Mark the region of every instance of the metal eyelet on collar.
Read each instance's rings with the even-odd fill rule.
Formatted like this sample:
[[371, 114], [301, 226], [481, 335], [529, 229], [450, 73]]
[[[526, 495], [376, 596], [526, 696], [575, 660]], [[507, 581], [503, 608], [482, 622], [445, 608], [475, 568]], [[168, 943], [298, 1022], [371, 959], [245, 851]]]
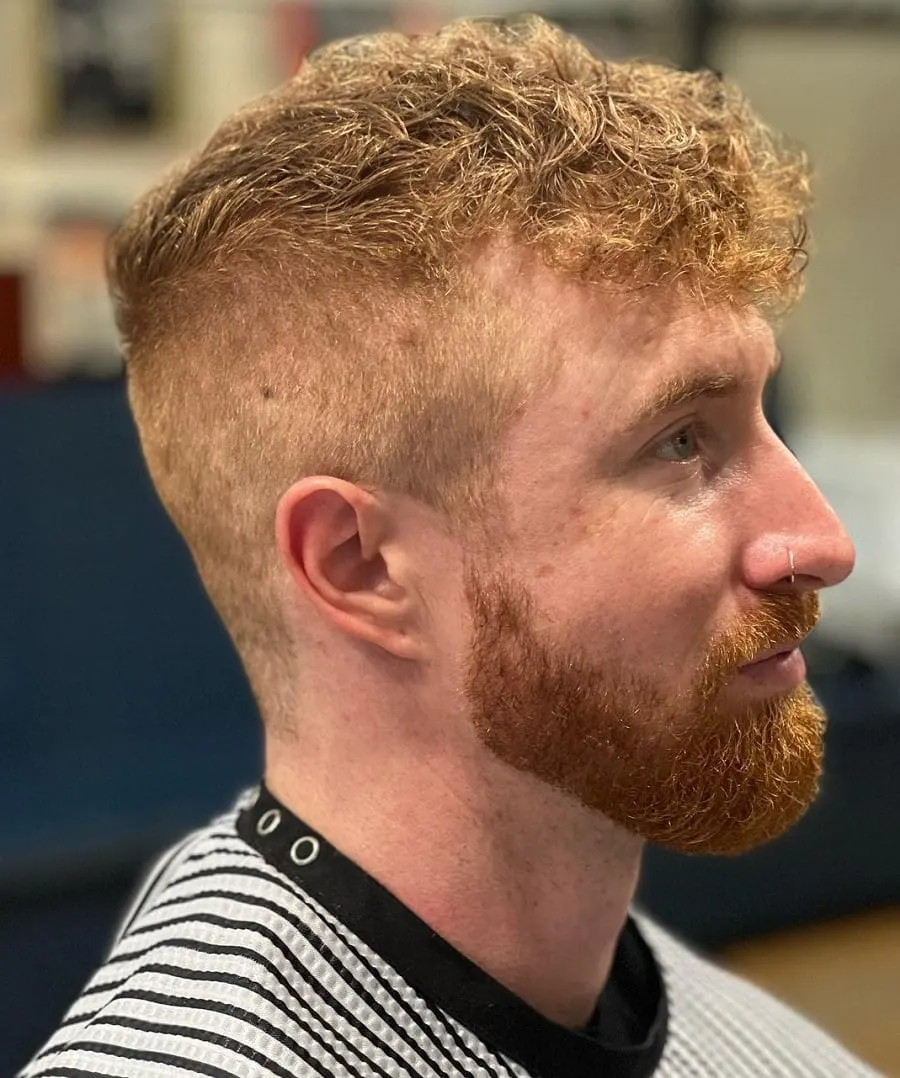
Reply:
[[314, 862], [320, 853], [320, 843], [314, 836], [308, 835], [295, 840], [290, 849], [289, 855], [292, 862], [301, 868]]
[[256, 823], [256, 831], [261, 837], [272, 833], [281, 824], [281, 812], [277, 809], [270, 809], [263, 814]]

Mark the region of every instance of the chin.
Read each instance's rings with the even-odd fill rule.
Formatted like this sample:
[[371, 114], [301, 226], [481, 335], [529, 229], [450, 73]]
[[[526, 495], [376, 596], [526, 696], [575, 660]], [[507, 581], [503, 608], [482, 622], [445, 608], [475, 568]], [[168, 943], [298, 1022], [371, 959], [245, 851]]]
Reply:
[[726, 800], [718, 814], [710, 809], [689, 814], [681, 827], [662, 834], [647, 837], [649, 841], [679, 853], [726, 856], [738, 856], [759, 848], [783, 836], [801, 820], [816, 799], [820, 788], [821, 754], [806, 758], [804, 770], [797, 769], [789, 776], [769, 777], [769, 783], [763, 788], [751, 791], [744, 788], [730, 805]]

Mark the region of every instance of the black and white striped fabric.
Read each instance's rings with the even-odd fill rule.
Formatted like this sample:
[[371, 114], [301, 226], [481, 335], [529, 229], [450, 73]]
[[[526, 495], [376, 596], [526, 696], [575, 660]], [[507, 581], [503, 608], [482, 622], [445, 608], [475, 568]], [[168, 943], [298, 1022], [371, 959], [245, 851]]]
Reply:
[[610, 979], [617, 994], [605, 991], [596, 1030], [573, 1032], [549, 1022], [474, 966], [366, 874], [290, 813], [264, 789], [245, 796], [233, 812], [191, 836], [161, 860], [129, 912], [111, 953], [42, 1052], [21, 1073], [22, 1078], [249, 1078], [447, 1076], [490, 1078], [713, 1078], [861, 1078], [875, 1074], [827, 1036], [763, 993], [701, 959], [644, 916], [630, 918]]

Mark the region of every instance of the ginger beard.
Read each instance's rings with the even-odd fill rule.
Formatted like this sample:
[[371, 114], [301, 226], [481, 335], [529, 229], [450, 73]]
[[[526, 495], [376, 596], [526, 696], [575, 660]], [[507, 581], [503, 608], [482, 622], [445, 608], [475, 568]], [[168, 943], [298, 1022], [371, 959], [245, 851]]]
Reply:
[[478, 738], [502, 761], [555, 787], [646, 840], [683, 853], [738, 854], [779, 836], [799, 819], [817, 794], [823, 751], [824, 715], [806, 683], [786, 694], [737, 706], [723, 701], [721, 689], [736, 676], [738, 666], [764, 650], [808, 634], [819, 618], [817, 593], [764, 595], [754, 616], [715, 641], [699, 664], [691, 689], [674, 696], [667, 687], [628, 671], [624, 662], [611, 656], [601, 663], [544, 643], [534, 630], [532, 599], [522, 588], [503, 576], [484, 577], [470, 568], [465, 585], [474, 623], [465, 688]]

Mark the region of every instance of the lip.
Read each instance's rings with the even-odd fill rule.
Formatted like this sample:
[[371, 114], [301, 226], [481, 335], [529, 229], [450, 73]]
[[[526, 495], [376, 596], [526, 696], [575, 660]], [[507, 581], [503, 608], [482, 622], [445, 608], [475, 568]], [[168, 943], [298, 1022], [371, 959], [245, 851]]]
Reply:
[[798, 649], [802, 641], [800, 640], [794, 640], [759, 653], [754, 659], [740, 667], [741, 671], [748, 669], [777, 657], [788, 654]]
[[765, 694], [787, 692], [797, 687], [805, 678], [807, 671], [805, 660], [798, 646], [783, 647], [764, 652], [754, 661], [741, 667], [738, 675], [744, 682], [752, 684], [756, 690]]

